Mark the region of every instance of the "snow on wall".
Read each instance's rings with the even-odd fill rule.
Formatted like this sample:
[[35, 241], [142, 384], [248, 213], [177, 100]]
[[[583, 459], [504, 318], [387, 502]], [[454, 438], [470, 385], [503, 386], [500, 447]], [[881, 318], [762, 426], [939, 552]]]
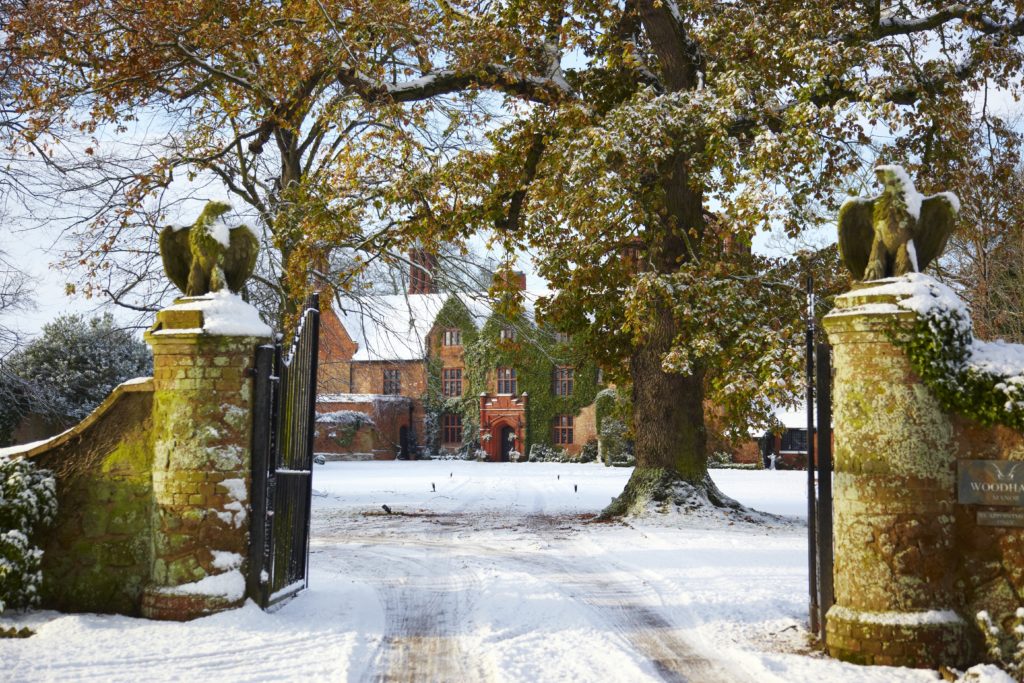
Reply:
[[955, 624], [962, 623], [963, 619], [955, 612], [949, 609], [912, 612], [897, 612], [893, 611], [881, 612], [868, 612], [856, 611], [836, 604], [828, 612], [828, 616], [850, 621], [883, 625], [902, 626], [934, 625]]
[[245, 579], [240, 570], [233, 569], [224, 573], [207, 576], [200, 580], [171, 587], [163, 587], [158, 590], [162, 593], [172, 595], [197, 595], [223, 598], [230, 602], [241, 600], [245, 593]]
[[373, 426], [374, 422], [367, 414], [358, 411], [343, 410], [327, 413], [317, 414], [316, 419], [317, 423], [323, 423], [335, 425], [340, 427], [351, 426], [359, 426], [364, 425]]
[[340, 394], [323, 394], [317, 397], [317, 403], [360, 403], [389, 402], [404, 403], [412, 400], [407, 397], [399, 395], [372, 394], [342, 393]]
[[[857, 296], [891, 295], [897, 297], [899, 307], [926, 316], [937, 310], [952, 311], [959, 319], [961, 328], [966, 332], [971, 331], [971, 320], [968, 306], [952, 289], [927, 275], [916, 273], [912, 273], [899, 277], [879, 281], [879, 285], [856, 291]], [[1024, 385], [1024, 345], [1010, 343], [1001, 340], [983, 341], [974, 339], [971, 344], [966, 367], [1000, 377], [1007, 384]], [[863, 306], [851, 310], [865, 313]]]

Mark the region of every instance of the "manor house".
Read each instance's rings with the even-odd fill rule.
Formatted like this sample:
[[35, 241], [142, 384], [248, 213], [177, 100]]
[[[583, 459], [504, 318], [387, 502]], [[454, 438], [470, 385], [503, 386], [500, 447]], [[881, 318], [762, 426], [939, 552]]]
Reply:
[[413, 253], [408, 292], [396, 295], [372, 295], [344, 300], [322, 313], [316, 451], [340, 458], [363, 459], [417, 458], [437, 453], [463, 453], [493, 461], [526, 459], [535, 446], [559, 449], [574, 457], [597, 436], [594, 404], [600, 376], [595, 366], [581, 361], [570, 336], [536, 324], [523, 273], [514, 273], [515, 286], [524, 291], [525, 308], [509, 318], [494, 312], [484, 292], [437, 293], [431, 274], [437, 262], [424, 253]]

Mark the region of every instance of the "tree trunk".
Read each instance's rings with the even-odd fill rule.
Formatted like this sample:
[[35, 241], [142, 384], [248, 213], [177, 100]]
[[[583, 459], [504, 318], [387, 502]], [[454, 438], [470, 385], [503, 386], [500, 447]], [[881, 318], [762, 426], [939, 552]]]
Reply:
[[[623, 492], [608, 507], [601, 516], [608, 517], [641, 512], [651, 507], [666, 511], [673, 505], [682, 510], [694, 510], [709, 504], [718, 507], [739, 508], [738, 504], [720, 492], [708, 476], [706, 447], [707, 437], [704, 414], [704, 368], [697, 366], [692, 374], [665, 373], [661, 361], [677, 340], [678, 328], [671, 308], [660, 300], [650, 313], [654, 322], [649, 335], [633, 349], [630, 360], [633, 407], [633, 427], [636, 467]], [[657, 273], [671, 273], [692, 256], [691, 247], [702, 239], [704, 228], [702, 193], [690, 186], [685, 157], [678, 156], [673, 162], [671, 171], [661, 175], [667, 212], [665, 220], [648, 231], [648, 263]]]
[[[651, 334], [634, 348], [630, 359], [633, 405], [633, 426], [636, 467], [623, 492], [604, 510], [603, 517], [642, 512], [650, 507], [667, 511], [671, 505], [683, 510], [694, 510], [709, 505], [739, 509], [739, 504], [722, 494], [708, 476], [704, 411], [704, 367], [696, 367], [692, 374], [665, 373], [661, 361], [677, 340], [678, 328], [669, 305], [659, 301], [650, 314], [655, 322]], [[666, 274], [676, 271], [681, 264], [698, 257], [705, 228], [702, 187], [692, 180], [689, 170], [690, 157], [679, 151], [661, 171], [659, 179], [664, 203], [659, 224], [650, 226], [646, 233], [647, 263], [655, 272]], [[700, 87], [703, 58], [700, 47], [663, 1], [639, 0], [636, 9], [659, 62], [662, 80], [674, 92]]]

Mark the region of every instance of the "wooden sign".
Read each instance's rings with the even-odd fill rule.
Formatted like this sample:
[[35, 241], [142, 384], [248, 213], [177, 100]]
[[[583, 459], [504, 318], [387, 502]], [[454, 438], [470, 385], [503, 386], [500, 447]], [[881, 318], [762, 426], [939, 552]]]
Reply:
[[1024, 462], [999, 460], [959, 460], [958, 465], [958, 502], [964, 504], [972, 504], [1001, 506], [1024, 507]]

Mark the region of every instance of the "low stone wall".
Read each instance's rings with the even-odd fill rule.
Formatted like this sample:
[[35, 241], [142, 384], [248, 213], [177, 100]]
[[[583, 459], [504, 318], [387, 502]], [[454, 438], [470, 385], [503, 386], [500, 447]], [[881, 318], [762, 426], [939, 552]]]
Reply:
[[[314, 451], [330, 460], [395, 460], [398, 454], [402, 427], [412, 434], [412, 399], [400, 396], [365, 394], [324, 395], [317, 402], [317, 418]], [[346, 412], [364, 415], [367, 420], [353, 430], [351, 424], [331, 420], [331, 415]]]
[[181, 301], [161, 312], [145, 338], [154, 350], [154, 376], [121, 385], [81, 424], [45, 442], [5, 450], [6, 455], [31, 458], [57, 475], [58, 520], [35, 540], [44, 549], [42, 599], [45, 607], [71, 612], [87, 611], [139, 615], [161, 619], [188, 619], [242, 603], [245, 593], [245, 566], [248, 556], [252, 423], [252, 380], [250, 373], [256, 347], [268, 340], [270, 332], [250, 307], [235, 296], [221, 293]]
[[34, 539], [43, 550], [42, 603], [47, 607], [69, 612], [88, 611], [138, 615], [142, 592], [148, 579], [153, 550], [150, 543], [152, 496], [150, 472], [152, 463], [152, 380], [148, 378], [119, 386], [93, 413], [71, 430], [19, 454], [54, 472], [57, 482], [58, 510], [56, 522]]

